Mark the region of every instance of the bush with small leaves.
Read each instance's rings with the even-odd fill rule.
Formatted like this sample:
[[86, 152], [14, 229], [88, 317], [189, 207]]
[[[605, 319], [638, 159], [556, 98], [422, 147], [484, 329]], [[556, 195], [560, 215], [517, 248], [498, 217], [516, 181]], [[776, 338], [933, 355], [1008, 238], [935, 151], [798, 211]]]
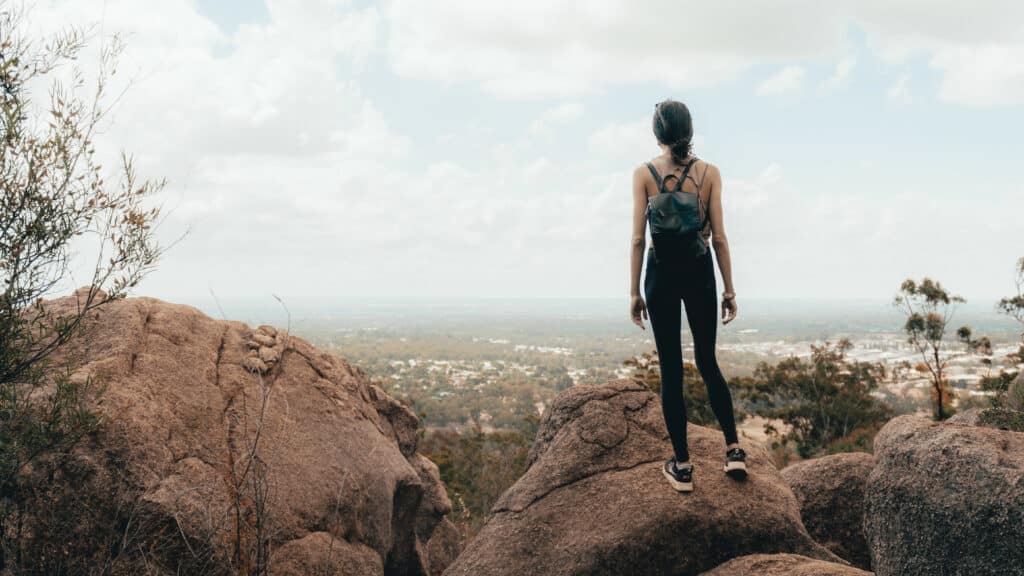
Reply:
[[[152, 234], [160, 209], [147, 206], [148, 198], [164, 183], [137, 179], [129, 156], [122, 154], [120, 180], [112, 186], [104, 180], [93, 140], [109, 109], [103, 104], [122, 44], [115, 38], [104, 44], [95, 83], [86, 84], [75, 60], [88, 38], [79, 30], [69, 30], [46, 40], [32, 38], [23, 10], [0, 1], [0, 285], [0, 570], [22, 570], [21, 559], [32, 554], [24, 549], [21, 516], [33, 506], [18, 478], [29, 471], [37, 475], [42, 462], [58, 467], [62, 455], [98, 425], [98, 419], [87, 407], [87, 399], [98, 389], [91, 380], [75, 374], [74, 359], [55, 360], [57, 351], [85, 328], [85, 318], [98, 307], [126, 295], [154, 267], [162, 251]], [[87, 287], [77, 290], [78, 307], [69, 313], [52, 311], [45, 299], [68, 288], [77, 251], [96, 255]], [[48, 106], [39, 106], [34, 88], [49, 83]], [[57, 71], [70, 68], [70, 81], [59, 81]]]

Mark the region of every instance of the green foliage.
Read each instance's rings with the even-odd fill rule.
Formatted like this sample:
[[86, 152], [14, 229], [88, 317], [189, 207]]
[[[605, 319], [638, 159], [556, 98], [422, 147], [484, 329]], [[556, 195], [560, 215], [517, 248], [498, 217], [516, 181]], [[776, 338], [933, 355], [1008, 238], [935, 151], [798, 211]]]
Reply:
[[91, 379], [81, 382], [74, 381], [68, 373], [52, 376], [50, 393], [35, 401], [17, 396], [22, 387], [10, 385], [0, 386], [0, 438], [0, 478], [5, 480], [0, 486], [0, 499], [15, 496], [16, 488], [12, 481], [21, 470], [39, 456], [48, 452], [62, 452], [68, 449], [95, 427], [99, 419], [83, 404], [83, 399], [93, 391], [93, 383]]
[[[965, 302], [964, 298], [951, 294], [938, 282], [926, 277], [919, 284], [911, 279], [904, 281], [894, 300], [894, 306], [902, 312], [906, 317], [903, 329], [907, 336], [907, 341], [922, 355], [923, 365], [931, 377], [936, 420], [943, 420], [953, 411], [950, 405], [951, 394], [944, 373], [946, 361], [942, 356], [945, 333], [956, 304]], [[970, 343], [970, 328], [964, 327], [957, 332], [962, 337], [965, 333]]]
[[[874, 433], [892, 414], [892, 409], [871, 395], [885, 375], [884, 367], [881, 363], [850, 362], [845, 353], [853, 346], [847, 339], [833, 345], [827, 342], [822, 346], [812, 346], [812, 356], [809, 362], [796, 357], [787, 358], [774, 365], [761, 361], [752, 375], [729, 379], [738, 422], [750, 413], [782, 421], [789, 428], [786, 433], [771, 427], [768, 432], [778, 436], [781, 444], [794, 444], [800, 456], [805, 458], [817, 453], [857, 450], [870, 450]], [[686, 400], [688, 421], [707, 426], [719, 427], [708, 401], [706, 387], [694, 364], [684, 363], [684, 396]], [[656, 352], [631, 357], [624, 364], [634, 369], [633, 378], [660, 393], [660, 376]]]
[[531, 416], [523, 420], [519, 429], [484, 433], [478, 425], [462, 434], [449, 430], [435, 430], [427, 433], [419, 445], [419, 451], [438, 465], [441, 477], [445, 484], [453, 504], [453, 517], [465, 541], [474, 535], [501, 494], [525, 472], [528, 454], [539, 424], [539, 418]]
[[[98, 418], [87, 409], [87, 400], [97, 389], [89, 378], [74, 374], [75, 358], [62, 351], [71, 338], [81, 333], [89, 312], [128, 293], [155, 264], [161, 252], [151, 230], [160, 210], [143, 205], [151, 194], [162, 186], [162, 182], [137, 182], [130, 157], [122, 155], [121, 177], [116, 186], [108, 186], [101, 176], [102, 167], [96, 159], [93, 137], [107, 110], [103, 106], [108, 79], [114, 74], [121, 43], [115, 38], [103, 47], [99, 73], [89, 99], [79, 96], [86, 83], [74, 63], [87, 38], [75, 29], [41, 42], [26, 38], [22, 12], [0, 1], [0, 282], [0, 536], [0, 569], [21, 568], [21, 556], [26, 547], [21, 518], [40, 504], [30, 501], [19, 478], [36, 464], [61, 465], [61, 456], [98, 425]], [[84, 249], [97, 256], [88, 286], [76, 292], [77, 306], [56, 309], [45, 300], [69, 281], [73, 254]], [[48, 105], [40, 107], [31, 88], [50, 82]], [[69, 83], [53, 80], [55, 71], [71, 66]], [[20, 518], [15, 525], [7, 521], [13, 517]], [[12, 561], [10, 550], [19, 552]]]
[[846, 354], [853, 345], [845, 339], [835, 344], [811, 345], [812, 353], [809, 362], [793, 356], [773, 365], [763, 362], [740, 390], [761, 416], [780, 419], [789, 427], [789, 431], [781, 435], [782, 441], [795, 443], [799, 454], [805, 458], [824, 452], [856, 450], [869, 450], [874, 433], [892, 414], [892, 409], [870, 394], [879, 386], [886, 373], [883, 364], [848, 360]]
[[1012, 383], [1017, 376], [1017, 372], [1009, 372], [1002, 369], [998, 374], [983, 376], [979, 384], [979, 388], [983, 391], [993, 393], [989, 398], [988, 405], [995, 408], [1002, 408], [1007, 407], [1008, 392]]
[[[686, 405], [687, 420], [699, 425], [720, 428], [709, 401], [705, 383], [695, 365], [689, 362], [683, 362], [683, 394]], [[660, 394], [661, 390], [660, 366], [656, 350], [632, 357], [624, 361], [623, 365], [633, 368], [632, 378], [644, 384], [653, 391]], [[737, 422], [741, 421], [747, 414], [741, 409], [735, 406], [734, 410]]]
[[[965, 344], [968, 352], [979, 354], [989, 357], [993, 354], [992, 344], [990, 340], [987, 336], [983, 336], [976, 339], [973, 337], [973, 333], [970, 327], [966, 326], [962, 326], [957, 331], [957, 336], [960, 341]], [[990, 365], [991, 361], [986, 362], [982, 362]]]
[[[1001, 312], [1014, 318], [1024, 326], [1024, 256], [1017, 261], [1016, 274], [1016, 295], [1003, 298], [998, 302], [997, 307]], [[1024, 333], [1022, 333], [1021, 338], [1024, 342]], [[1024, 359], [1024, 352], [1020, 355]], [[1024, 345], [1021, 349], [1024, 350]]]

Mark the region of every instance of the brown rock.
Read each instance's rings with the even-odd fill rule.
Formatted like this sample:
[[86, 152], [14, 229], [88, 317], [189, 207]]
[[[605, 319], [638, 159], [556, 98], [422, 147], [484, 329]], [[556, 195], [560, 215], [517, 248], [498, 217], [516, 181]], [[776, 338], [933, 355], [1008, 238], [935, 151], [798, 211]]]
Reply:
[[481, 530], [446, 571], [446, 576], [543, 574], [549, 576], [574, 575], [691, 575], [711, 568], [731, 558], [758, 552], [793, 552], [843, 562], [811, 539], [801, 523], [798, 503], [773, 466], [764, 447], [740, 441], [748, 453], [749, 479], [736, 483], [722, 472], [725, 443], [721, 432], [691, 424], [689, 430], [691, 457], [695, 465], [695, 492], [681, 495], [670, 487], [659, 469], [671, 452], [658, 397], [642, 384], [620, 379], [601, 386], [576, 386], [560, 394], [544, 415], [529, 457], [529, 469], [496, 503]]
[[276, 337], [278, 331], [272, 326], [266, 325], [262, 325], [257, 328], [257, 331], [268, 336], [272, 338]]
[[948, 423], [987, 427], [997, 429], [1024, 432], [1024, 412], [1005, 408], [973, 408], [957, 413], [945, 421]]
[[288, 542], [274, 552], [270, 574], [288, 574], [316, 576], [377, 576], [383, 573], [383, 566], [380, 556], [373, 550], [359, 544], [353, 544], [337, 538], [326, 532], [316, 532], [302, 538]]
[[874, 443], [876, 464], [868, 478], [865, 493], [865, 533], [871, 550], [873, 567], [879, 576], [906, 576], [944, 574], [980, 576], [1024, 576], [1024, 468], [1024, 433], [938, 422], [925, 417], [905, 415], [894, 418], [879, 431]]
[[257, 331], [252, 334], [251, 339], [262, 347], [273, 347], [277, 343], [275, 338], [261, 332]]
[[256, 374], [265, 374], [268, 370], [266, 363], [257, 356], [252, 356], [247, 354], [242, 360], [241, 363], [242, 367], [248, 372]]
[[[89, 506], [75, 506], [77, 526], [131, 526], [130, 545], [116, 560], [123, 573], [143, 573], [146, 566], [159, 565], [171, 573], [232, 572], [237, 536], [245, 561], [253, 562], [262, 525], [276, 574], [307, 574], [321, 566], [336, 566], [342, 574], [438, 574], [454, 537], [442, 520], [452, 508], [434, 465], [416, 452], [417, 420], [413, 412], [370, 383], [364, 371], [293, 336], [280, 343], [276, 369], [260, 379], [250, 370], [264, 371], [265, 362], [249, 355], [248, 339], [271, 336], [238, 322], [213, 320], [194, 308], [146, 298], [131, 298], [110, 303], [89, 318], [84, 336], [71, 342], [65, 352], [86, 357], [84, 369], [107, 388], [94, 408], [105, 417], [105, 425], [70, 460], [77, 469], [45, 487], [54, 494], [61, 482], [69, 482], [69, 493]], [[32, 528], [39, 537], [90, 539], [89, 530], [49, 535], [43, 514]], [[119, 549], [126, 534], [119, 533], [111, 544], [96, 543], [97, 554]], [[56, 308], [74, 306], [67, 297], [47, 304]], [[253, 482], [263, 487], [263, 493], [252, 490]]]
[[810, 558], [794, 554], [754, 554], [740, 557], [727, 562], [712, 570], [705, 573], [701, 576], [871, 576], [872, 573], [853, 567]]
[[461, 537], [456, 526], [445, 517], [436, 527], [427, 545], [427, 553], [432, 574], [441, 574], [447, 566], [453, 562], [461, 550]]
[[280, 357], [280, 353], [277, 349], [273, 348], [265, 347], [261, 347], [258, 352], [260, 360], [268, 364], [276, 363]]
[[1024, 412], [1024, 369], [1021, 369], [1016, 378], [1009, 386], [1007, 392], [1007, 407], [1012, 410]]
[[793, 492], [800, 504], [803, 523], [813, 538], [836, 554], [860, 568], [871, 570], [870, 555], [864, 533], [864, 489], [867, 478], [874, 465], [874, 458], [870, 453], [852, 452], [831, 455], [798, 462], [783, 469], [780, 473]]

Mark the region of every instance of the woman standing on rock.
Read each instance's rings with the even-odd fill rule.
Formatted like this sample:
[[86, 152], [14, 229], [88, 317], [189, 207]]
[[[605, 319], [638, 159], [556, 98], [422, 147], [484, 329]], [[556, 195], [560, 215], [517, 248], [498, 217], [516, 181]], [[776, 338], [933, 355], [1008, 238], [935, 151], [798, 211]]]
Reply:
[[[715, 272], [708, 244], [709, 237], [716, 254], [725, 287], [722, 297], [721, 312], [723, 323], [733, 321], [737, 312], [732, 280], [729, 248], [723, 225], [721, 198], [721, 177], [717, 167], [691, 154], [693, 130], [690, 112], [682, 102], [666, 100], [655, 106], [653, 130], [663, 154], [636, 168], [633, 175], [633, 230], [631, 248], [631, 316], [634, 323], [644, 329], [643, 319], [649, 317], [660, 361], [661, 390], [663, 413], [675, 454], [664, 464], [662, 471], [672, 486], [678, 491], [693, 491], [693, 467], [689, 460], [686, 430], [686, 409], [683, 393], [683, 363], [681, 349], [681, 302], [685, 309], [693, 341], [696, 365], [706, 385], [711, 406], [724, 433], [726, 444], [725, 473], [736, 479], [746, 478], [745, 453], [738, 443], [730, 391], [716, 361], [717, 300]], [[644, 281], [644, 298], [640, 294], [640, 275], [646, 241], [645, 231], [649, 223], [653, 246], [647, 251], [647, 269]]]

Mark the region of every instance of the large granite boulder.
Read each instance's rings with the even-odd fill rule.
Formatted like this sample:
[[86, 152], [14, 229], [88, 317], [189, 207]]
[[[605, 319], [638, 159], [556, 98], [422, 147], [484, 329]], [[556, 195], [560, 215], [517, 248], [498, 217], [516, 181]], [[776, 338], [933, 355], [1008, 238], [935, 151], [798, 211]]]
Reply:
[[874, 466], [874, 458], [870, 453], [853, 452], [830, 455], [798, 462], [785, 468], [780, 472], [800, 503], [802, 521], [813, 538], [836, 554], [860, 568], [871, 570], [870, 555], [864, 533], [864, 491], [867, 478]]
[[[33, 529], [36, 539], [59, 538], [81, 559], [96, 551], [115, 573], [149, 573], [154, 565], [168, 573], [230, 573], [270, 565], [274, 574], [439, 575], [458, 547], [458, 535], [444, 519], [452, 507], [435, 465], [417, 452], [417, 419], [413, 412], [371, 383], [365, 372], [343, 359], [318, 350], [304, 340], [268, 326], [253, 329], [240, 322], [214, 320], [193, 308], [142, 297], [111, 302], [88, 318], [85, 332], [65, 349], [63, 358], [77, 357], [82, 367], [71, 377], [82, 383], [88, 377], [105, 388], [94, 408], [105, 418], [98, 434], [86, 440], [61, 468], [55, 484], [44, 484], [41, 466], [25, 475], [23, 482], [39, 481], [38, 504], [65, 511], [61, 530], [79, 536], [70, 540], [40, 507]], [[47, 303], [54, 311], [76, 306], [74, 296]], [[112, 542], [102, 542], [104, 526], [115, 527]]]
[[427, 549], [430, 566], [430, 574], [441, 574], [447, 566], [451, 564], [458, 555], [461, 549], [461, 536], [455, 524], [445, 517], [435, 528], [427, 544]]
[[1021, 369], [1014, 380], [1009, 386], [1007, 392], [1007, 407], [1013, 410], [1020, 411], [1024, 411], [1024, 369]]
[[972, 408], [956, 414], [947, 419], [948, 423], [987, 427], [997, 429], [1024, 432], [1024, 412], [1007, 408]]
[[869, 475], [865, 491], [865, 530], [872, 557], [872, 565], [879, 576], [949, 575], [953, 576], [1024, 575], [1024, 434], [988, 428], [937, 422], [923, 416], [905, 415], [894, 418], [881, 429], [874, 442], [875, 466]]
[[795, 554], [755, 554], [737, 558], [729, 561], [710, 571], [703, 573], [702, 576], [871, 576], [872, 573], [851, 566], [809, 558]]
[[496, 503], [482, 528], [446, 572], [446, 576], [475, 576], [543, 574], [547, 576], [578, 575], [694, 575], [732, 558], [759, 552], [791, 552], [822, 559], [844, 562], [812, 540], [801, 523], [798, 502], [770, 462], [765, 447], [740, 441], [748, 453], [749, 479], [740, 483], [723, 474], [725, 440], [720, 431], [690, 424], [688, 429], [695, 486], [693, 493], [678, 493], [670, 487], [659, 469], [671, 452], [658, 397], [643, 385], [627, 379], [596, 386], [576, 386], [559, 395], [544, 415], [528, 460], [529, 469]]

